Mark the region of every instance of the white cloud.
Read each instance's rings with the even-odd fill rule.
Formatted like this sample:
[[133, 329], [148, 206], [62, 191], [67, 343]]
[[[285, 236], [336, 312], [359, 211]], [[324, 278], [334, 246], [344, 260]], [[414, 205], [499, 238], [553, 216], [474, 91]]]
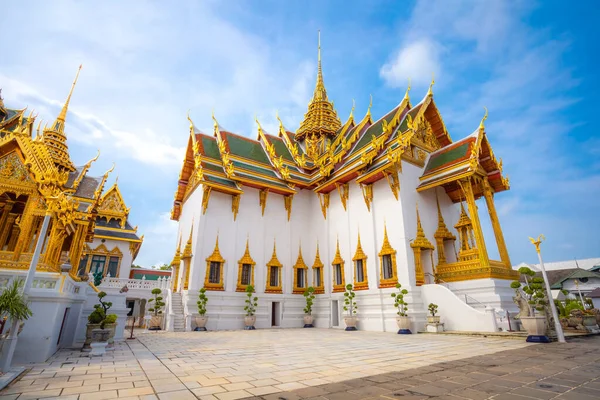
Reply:
[[414, 85], [425, 85], [430, 83], [432, 78], [432, 74], [439, 75], [440, 71], [440, 46], [435, 42], [428, 39], [423, 39], [409, 43], [402, 47], [392, 59], [381, 67], [380, 71], [380, 75], [390, 87], [406, 87], [409, 78]]

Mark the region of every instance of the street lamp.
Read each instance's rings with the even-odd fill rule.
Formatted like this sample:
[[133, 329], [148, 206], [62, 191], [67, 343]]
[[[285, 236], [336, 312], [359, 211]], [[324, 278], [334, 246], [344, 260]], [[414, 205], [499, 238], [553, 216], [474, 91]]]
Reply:
[[529, 238], [531, 242], [535, 247], [537, 252], [547, 293], [555, 326], [558, 341], [562, 343], [566, 342], [562, 328], [560, 324], [559, 317], [557, 311], [556, 306], [552, 297], [551, 290], [548, 279], [547, 274], [543, 262], [540, 249], [540, 245], [545, 238], [544, 235], [539, 235], [537, 239]]

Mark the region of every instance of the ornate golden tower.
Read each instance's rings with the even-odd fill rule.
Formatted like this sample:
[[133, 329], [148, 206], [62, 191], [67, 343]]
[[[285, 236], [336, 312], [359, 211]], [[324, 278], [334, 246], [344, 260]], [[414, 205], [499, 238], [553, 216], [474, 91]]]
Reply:
[[340, 120], [334, 108], [333, 103], [328, 100], [327, 93], [325, 88], [322, 74], [320, 36], [319, 31], [318, 58], [318, 72], [316, 85], [313, 96], [308, 106], [308, 110], [296, 133], [296, 140], [305, 142], [307, 154], [314, 159], [318, 157], [325, 149], [325, 139], [335, 135], [342, 125]]
[[68, 96], [62, 109], [52, 126], [44, 130], [43, 135], [43, 139], [49, 150], [54, 163], [60, 168], [70, 171], [75, 171], [75, 167], [70, 159], [66, 142], [67, 138], [64, 129], [69, 103], [81, 69], [81, 65], [80, 65]]

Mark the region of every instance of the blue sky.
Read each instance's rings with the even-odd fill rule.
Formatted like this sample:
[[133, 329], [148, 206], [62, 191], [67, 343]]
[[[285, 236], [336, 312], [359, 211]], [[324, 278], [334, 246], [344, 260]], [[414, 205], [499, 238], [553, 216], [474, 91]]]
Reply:
[[[34, 108], [45, 121], [55, 119], [80, 63], [83, 67], [67, 120], [68, 143], [75, 163], [81, 165], [102, 149], [91, 174], [101, 175], [115, 160], [117, 167], [111, 179], [118, 175], [125, 201], [132, 208], [130, 220], [147, 237], [136, 262], [145, 266], [171, 261], [176, 242], [176, 225], [168, 219], [188, 133], [187, 109], [200, 129], [211, 133], [211, 109], [224, 128], [254, 137], [256, 114], [265, 129], [275, 132], [277, 110], [288, 128], [297, 128], [313, 90], [316, 71], [316, 30], [321, 29], [325, 84], [341, 118], [345, 121], [355, 98], [357, 116], [364, 113], [373, 94], [373, 115], [380, 116], [400, 102], [410, 77], [414, 103], [422, 98], [435, 72], [435, 99], [454, 141], [476, 129], [486, 106], [489, 110], [486, 130], [497, 157], [501, 157], [512, 188], [495, 198], [513, 264], [536, 261], [536, 253], [526, 237], [545, 233], [544, 258], [549, 261], [600, 256], [600, 135], [592, 120], [598, 109], [595, 93], [600, 91], [597, 46], [600, 8], [596, 2], [565, 2], [451, 1], [388, 1], [322, 1], [138, 2], [29, 1], [13, 2], [0, 15], [3, 37], [0, 43], [0, 83], [7, 106]], [[487, 218], [483, 218], [488, 240], [493, 240]]]

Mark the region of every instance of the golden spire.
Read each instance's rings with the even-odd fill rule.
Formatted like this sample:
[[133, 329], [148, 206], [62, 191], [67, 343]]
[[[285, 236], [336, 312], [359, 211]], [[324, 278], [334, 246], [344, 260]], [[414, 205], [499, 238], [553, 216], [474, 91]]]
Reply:
[[299, 268], [297, 267], [303, 268], [307, 268], [307, 267], [303, 259], [301, 247], [301, 242], [299, 245], [299, 251], [298, 255], [294, 268]]
[[317, 240], [317, 245], [315, 258], [312, 268], [316, 268], [323, 267], [324, 265], [321, 260], [320, 258], [319, 247], [318, 241]]
[[355, 254], [352, 260], [354, 261], [359, 260], [363, 260], [367, 258], [367, 257], [362, 248], [360, 236], [360, 232], [358, 232], [358, 238], [357, 245], [356, 249]]
[[72, 86], [64, 105], [55, 122], [54, 126], [54, 130], [60, 132], [64, 132], [64, 126], [69, 105], [71, 97], [78, 79], [79, 74], [82, 67], [82, 65], [80, 65], [75, 78], [72, 84]]
[[173, 259], [171, 263], [172, 266], [179, 266], [181, 261], [181, 254], [180, 250], [181, 244], [181, 234], [179, 238], [179, 243], [177, 247], [176, 246], [176, 251]]
[[336, 252], [334, 258], [332, 262], [332, 265], [341, 264], [345, 263], [344, 262], [343, 258], [342, 260], [339, 244], [339, 236], [336, 240]]
[[417, 227], [417, 235], [415, 239], [411, 245], [411, 247], [415, 248], [430, 249], [434, 248], [425, 235], [422, 226], [419, 213], [418, 206], [418, 202], [416, 205]]
[[[185, 246], [183, 253], [182, 258], [191, 258], [192, 256], [192, 246], [193, 226], [193, 220], [192, 222], [192, 226], [190, 230], [189, 238]], [[218, 235], [217, 237], [217, 246], [218, 244]]]
[[44, 134], [43, 139], [48, 148], [54, 162], [57, 166], [70, 171], [75, 171], [75, 167], [70, 159], [66, 142], [66, 136], [64, 132], [64, 128], [69, 104], [82, 67], [81, 65], [80, 65], [65, 103], [53, 125], [52, 125], [50, 129], [44, 129]]
[[282, 267], [282, 265], [279, 261], [277, 257], [276, 250], [276, 242], [274, 238], [274, 244], [272, 256], [270, 260], [270, 261], [265, 265], [270, 266]]
[[481, 121], [479, 126], [479, 130], [484, 130], [485, 128], [484, 123], [488, 116], [488, 111], [486, 107], [484, 107], [485, 112], [483, 117]]
[[217, 233], [216, 241], [215, 246], [213, 252], [207, 259], [207, 261], [212, 262], [218, 262], [222, 263], [225, 261], [220, 253], [219, 246], [219, 234]]
[[411, 89], [411, 81], [409, 77], [408, 81], [408, 85], [407, 89], [405, 93], [404, 99], [407, 100], [409, 100], [409, 93]]
[[370, 95], [370, 102], [368, 108], [367, 115], [371, 116], [369, 115], [371, 115], [372, 99], [373, 99], [371, 93]]
[[355, 101], [353, 98], [352, 102], [352, 106], [350, 116], [349, 118], [353, 118], [353, 114], [355, 107]]
[[333, 103], [328, 100], [327, 93], [324, 84], [322, 73], [321, 57], [320, 34], [319, 30], [318, 49], [318, 69], [316, 85], [312, 98], [308, 106], [308, 110], [296, 133], [296, 140], [302, 140], [306, 137], [313, 139], [319, 139], [322, 135], [333, 136], [341, 128], [342, 124], [334, 108]]
[[436, 198], [438, 218], [438, 227], [434, 235], [435, 238], [450, 239], [455, 239], [455, 237], [448, 229], [445, 223], [443, 216], [441, 212], [438, 195], [436, 190]]

